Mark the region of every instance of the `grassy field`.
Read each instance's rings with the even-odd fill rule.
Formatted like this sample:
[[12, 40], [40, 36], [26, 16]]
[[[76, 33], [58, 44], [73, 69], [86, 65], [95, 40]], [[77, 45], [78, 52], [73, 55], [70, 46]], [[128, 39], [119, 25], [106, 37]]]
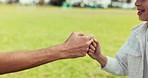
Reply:
[[[52, 7], [44, 7], [14, 6], [15, 5], [8, 6], [0, 5], [0, 51], [3, 52], [8, 52], [20, 50], [31, 50], [43, 48], [58, 44], [64, 42], [67, 38], [71, 32], [77, 31], [81, 31], [86, 33], [90, 33], [94, 34], [96, 39], [98, 39], [101, 43], [103, 53], [109, 56], [113, 57], [118, 50], [124, 42], [128, 37], [130, 33], [130, 29], [140, 22], [137, 18], [136, 14], [136, 10], [132, 10], [110, 9], [83, 9], [79, 8], [73, 9], [67, 9]], [[82, 58], [72, 59], [61, 60], [54, 62], [35, 68], [23, 71], [16, 73], [8, 74], [4, 75], [0, 75], [0, 78], [122, 78], [124, 77], [114, 76], [101, 70], [100, 69], [100, 64], [93, 60], [88, 56]]]

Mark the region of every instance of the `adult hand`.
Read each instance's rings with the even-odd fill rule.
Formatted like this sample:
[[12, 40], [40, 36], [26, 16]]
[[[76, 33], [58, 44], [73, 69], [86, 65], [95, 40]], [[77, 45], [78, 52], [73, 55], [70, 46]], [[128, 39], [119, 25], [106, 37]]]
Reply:
[[63, 53], [65, 57], [66, 55], [66, 58], [72, 58], [81, 57], [85, 56], [89, 49], [89, 47], [91, 44], [93, 40], [93, 35], [91, 34], [85, 34], [81, 32], [74, 32], [74, 34], [73, 32], [65, 42], [63, 45], [64, 47], [63, 51], [64, 49]]

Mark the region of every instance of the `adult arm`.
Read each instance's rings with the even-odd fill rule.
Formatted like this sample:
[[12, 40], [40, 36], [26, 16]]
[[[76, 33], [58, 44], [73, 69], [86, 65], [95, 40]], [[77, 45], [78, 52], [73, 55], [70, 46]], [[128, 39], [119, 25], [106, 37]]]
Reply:
[[47, 48], [41, 49], [39, 50], [25, 51], [12, 52], [0, 53], [0, 74], [2, 74], [14, 72], [23, 70], [38, 66], [43, 64], [58, 60], [63, 59], [72, 58], [81, 57], [85, 56], [88, 50], [89, 46], [92, 42], [93, 35], [86, 35], [80, 32], [75, 32], [71, 34], [68, 39], [64, 43]]

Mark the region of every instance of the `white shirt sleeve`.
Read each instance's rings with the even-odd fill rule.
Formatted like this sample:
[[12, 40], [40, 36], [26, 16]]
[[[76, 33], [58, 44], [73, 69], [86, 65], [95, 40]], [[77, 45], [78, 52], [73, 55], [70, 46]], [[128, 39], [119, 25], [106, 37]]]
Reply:
[[116, 57], [112, 58], [108, 56], [107, 57], [107, 63], [105, 67], [101, 69], [104, 70], [112, 74], [122, 76], [127, 76], [128, 75], [127, 64], [126, 52], [124, 51], [126, 51], [127, 43], [125, 43], [118, 52], [115, 56]]

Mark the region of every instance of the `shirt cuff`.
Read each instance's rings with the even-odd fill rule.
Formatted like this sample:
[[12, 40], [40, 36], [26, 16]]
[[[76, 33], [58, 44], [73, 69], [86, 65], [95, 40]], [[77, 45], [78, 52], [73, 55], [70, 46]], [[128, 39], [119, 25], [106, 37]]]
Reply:
[[115, 59], [108, 56], [107, 57], [107, 62], [105, 67], [104, 67], [100, 69], [108, 72], [113, 71], [114, 71], [114, 64], [117, 62], [114, 60]]

